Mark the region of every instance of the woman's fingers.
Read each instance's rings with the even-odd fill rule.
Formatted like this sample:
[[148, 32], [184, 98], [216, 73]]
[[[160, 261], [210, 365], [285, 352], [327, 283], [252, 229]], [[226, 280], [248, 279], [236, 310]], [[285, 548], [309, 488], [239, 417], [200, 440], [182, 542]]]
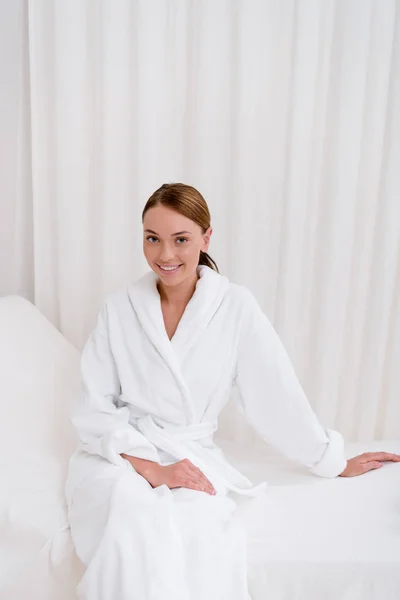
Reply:
[[385, 461], [400, 462], [400, 455], [392, 453], [384, 452], [369, 452], [361, 455], [365, 461]]
[[195, 466], [194, 464], [187, 460], [184, 461], [185, 471], [188, 478], [189, 479], [198, 483], [200, 491], [205, 491], [213, 495], [215, 494], [215, 490], [213, 486], [209, 480], [205, 476], [200, 469]]
[[376, 461], [370, 461], [363, 464], [364, 472], [367, 472], [371, 470], [377, 469], [383, 466], [383, 463]]
[[215, 490], [211, 483], [204, 477], [194, 476], [190, 476], [190, 479], [196, 482], [199, 486], [201, 491], [204, 491], [208, 493], [213, 495], [215, 494]]
[[195, 490], [198, 491], [202, 491], [211, 495], [213, 495], [213, 491], [209, 488], [205, 488], [203, 484], [197, 480], [198, 481], [191, 479], [187, 478], [182, 481], [182, 487]]
[[194, 465], [191, 465], [191, 471], [192, 475], [202, 483], [205, 488], [215, 492], [215, 490], [212, 484], [204, 474], [201, 470]]

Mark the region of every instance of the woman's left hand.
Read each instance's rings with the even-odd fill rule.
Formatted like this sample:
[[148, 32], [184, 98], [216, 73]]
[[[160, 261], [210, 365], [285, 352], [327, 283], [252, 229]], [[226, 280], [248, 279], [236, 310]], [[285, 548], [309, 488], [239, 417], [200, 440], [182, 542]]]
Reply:
[[387, 461], [396, 462], [400, 462], [400, 455], [384, 452], [367, 452], [352, 458], [348, 460], [346, 468], [339, 476], [344, 477], [351, 477], [363, 474], [371, 470], [379, 468], [383, 466], [383, 462]]

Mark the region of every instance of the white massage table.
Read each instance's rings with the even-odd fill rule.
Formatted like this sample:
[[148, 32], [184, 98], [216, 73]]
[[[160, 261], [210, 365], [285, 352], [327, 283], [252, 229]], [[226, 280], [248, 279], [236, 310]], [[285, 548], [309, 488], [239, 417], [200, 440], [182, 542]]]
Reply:
[[[400, 600], [400, 464], [387, 464], [381, 469], [356, 478], [328, 480], [317, 478], [283, 459], [259, 440], [243, 429], [238, 441], [233, 442], [232, 410], [225, 412], [221, 428], [220, 441], [230, 459], [256, 482], [268, 479], [269, 487], [265, 498], [241, 502], [237, 514], [248, 530], [249, 581], [252, 600]], [[76, 445], [69, 418], [79, 387], [79, 354], [29, 302], [17, 297], [0, 298], [0, 380], [2, 384], [0, 434], [0, 600], [76, 600], [75, 588], [83, 569], [74, 553], [67, 524], [63, 488], [68, 458]], [[369, 450], [381, 449], [400, 453], [400, 441], [347, 445], [348, 457]]]

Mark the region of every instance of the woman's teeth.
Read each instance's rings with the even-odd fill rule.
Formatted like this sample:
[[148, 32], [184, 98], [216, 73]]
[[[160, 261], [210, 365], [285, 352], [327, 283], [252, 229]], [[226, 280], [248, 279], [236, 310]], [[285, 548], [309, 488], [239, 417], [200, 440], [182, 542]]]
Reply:
[[178, 269], [180, 265], [165, 267], [158, 265], [161, 270], [171, 272], [169, 271], [174, 271]]

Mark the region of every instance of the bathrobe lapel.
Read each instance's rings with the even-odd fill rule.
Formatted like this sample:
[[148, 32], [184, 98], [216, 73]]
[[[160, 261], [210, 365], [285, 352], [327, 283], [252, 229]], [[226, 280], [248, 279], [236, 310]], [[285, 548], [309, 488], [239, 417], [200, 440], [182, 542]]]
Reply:
[[197, 283], [195, 291], [187, 306], [174, 335], [171, 341], [171, 344], [181, 363], [189, 351], [196, 343], [207, 327], [217, 311], [222, 302], [228, 288], [229, 282], [227, 278], [220, 275], [207, 266], [201, 265], [198, 269], [200, 277]]
[[228, 288], [229, 280], [206, 266], [202, 265], [198, 267], [199, 279], [194, 293], [188, 304], [172, 339], [169, 340], [165, 327], [161, 307], [160, 297], [157, 287], [157, 275], [152, 271], [148, 272], [129, 288], [129, 296], [133, 307], [143, 329], [151, 342], [169, 367], [175, 378], [184, 398], [189, 423], [194, 423], [194, 412], [190, 394], [182, 374], [181, 365], [190, 348], [194, 345], [206, 328], [218, 309]]

